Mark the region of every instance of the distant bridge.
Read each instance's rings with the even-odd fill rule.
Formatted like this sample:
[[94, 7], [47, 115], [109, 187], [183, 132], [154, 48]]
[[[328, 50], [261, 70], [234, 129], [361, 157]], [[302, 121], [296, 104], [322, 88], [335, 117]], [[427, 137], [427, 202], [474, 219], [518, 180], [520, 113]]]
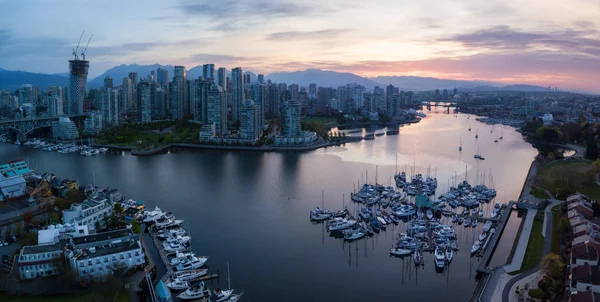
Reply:
[[0, 120], [0, 130], [5, 129], [12, 129], [16, 131], [19, 135], [25, 136], [31, 132], [36, 129], [52, 126], [52, 122], [57, 121], [59, 117], [78, 118], [88, 116], [85, 114], [81, 114], [79, 115], [69, 115], [49, 117], [30, 118], [9, 120]]

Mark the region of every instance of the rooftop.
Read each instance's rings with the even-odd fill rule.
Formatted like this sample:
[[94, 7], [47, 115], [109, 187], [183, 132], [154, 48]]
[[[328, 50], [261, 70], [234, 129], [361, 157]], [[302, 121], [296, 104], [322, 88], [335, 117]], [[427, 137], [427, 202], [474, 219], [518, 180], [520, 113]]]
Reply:
[[579, 292], [570, 295], [570, 300], [568, 301], [575, 302], [593, 302], [595, 301], [593, 292], [591, 291], [587, 291], [583, 292]]
[[133, 235], [133, 232], [129, 229], [121, 229], [117, 230], [99, 233], [92, 235], [84, 236], [76, 238], [73, 238], [73, 244], [76, 245], [102, 241], [113, 239], [117, 239]]
[[62, 250], [62, 244], [59, 242], [57, 243], [45, 245], [27, 246], [22, 247], [22, 254], [25, 255], [36, 254], [60, 251]]
[[133, 241], [131, 242], [127, 242], [109, 247], [103, 247], [101, 248], [97, 247], [95, 253], [90, 253], [88, 248], [86, 253], [81, 255], [77, 257], [77, 260], [81, 260], [99, 257], [119, 253], [139, 249], [141, 248], [138, 241]]
[[589, 260], [591, 261], [598, 260], [598, 252], [595, 246], [591, 243], [585, 243], [577, 246], [574, 246], [572, 252], [573, 264], [575, 259]]

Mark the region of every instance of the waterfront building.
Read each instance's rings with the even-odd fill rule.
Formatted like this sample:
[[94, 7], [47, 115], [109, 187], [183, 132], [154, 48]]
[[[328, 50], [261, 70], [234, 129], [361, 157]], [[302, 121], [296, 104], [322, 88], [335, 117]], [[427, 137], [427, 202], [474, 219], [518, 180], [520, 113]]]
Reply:
[[281, 114], [281, 132], [276, 136], [275, 141], [276, 144], [304, 144], [315, 141], [318, 138], [315, 132], [301, 131], [301, 127], [300, 102], [289, 100], [282, 103]]
[[224, 136], [227, 132], [227, 106], [223, 91], [219, 85], [212, 83], [208, 91], [206, 106], [206, 124], [214, 124], [215, 128], [215, 136]]
[[204, 64], [203, 67], [203, 72], [202, 79], [210, 82], [214, 82], [215, 80], [215, 65], [213, 64]]
[[108, 127], [115, 126], [119, 125], [119, 115], [120, 111], [119, 104], [118, 91], [114, 89], [108, 89], [102, 93], [102, 111], [104, 127]]
[[265, 105], [267, 102], [267, 88], [265, 84], [256, 83], [252, 85], [252, 99], [256, 107], [259, 129], [261, 132], [265, 124]]
[[259, 120], [259, 109], [253, 100], [248, 99], [243, 102], [240, 112], [240, 139], [244, 142], [248, 142], [254, 144], [260, 137], [262, 127]]
[[387, 107], [386, 114], [391, 117], [399, 116], [401, 113], [401, 104], [399, 92], [398, 88], [390, 84], [386, 88], [386, 101]]
[[84, 130], [86, 133], [93, 134], [97, 134], [101, 132], [104, 126], [103, 116], [101, 112], [89, 112], [88, 115], [84, 121]]
[[28, 166], [23, 159], [16, 159], [18, 160], [13, 160], [8, 162], [5, 164], [0, 165], [0, 172], [3, 176], [8, 177], [18, 175], [25, 176], [32, 172], [30, 168]]
[[0, 173], [0, 200], [5, 200], [22, 197], [26, 194], [26, 181], [22, 175], [11, 175], [7, 173]]
[[241, 67], [236, 68], [232, 69], [231, 77], [232, 77], [231, 81], [232, 107], [232, 122], [236, 122], [239, 121], [239, 108], [241, 105], [244, 98], [244, 90], [243, 73]]
[[373, 109], [383, 114], [387, 113], [387, 106], [385, 97], [385, 93], [384, 89], [377, 86], [375, 86], [373, 92], [373, 102], [376, 107]]
[[52, 123], [52, 134], [54, 139], [60, 140], [64, 140], [69, 141], [77, 139], [79, 135], [78, 131], [73, 121], [72, 121], [67, 117], [59, 117], [59, 120]]
[[72, 60], [69, 60], [69, 74], [68, 113], [71, 114], [83, 114], [83, 105], [86, 98], [87, 86], [87, 80], [89, 65], [89, 61], [76, 59]]
[[147, 123], [152, 121], [152, 106], [155, 102], [155, 95], [156, 87], [153, 83], [146, 80], [142, 80], [138, 85], [137, 97], [138, 97], [137, 101], [138, 121], [142, 123]]
[[99, 233], [91, 235], [72, 238], [72, 245], [68, 245], [65, 254], [71, 270], [79, 279], [86, 281], [104, 280], [111, 277], [116, 273], [122, 273], [130, 269], [139, 268], [143, 267], [145, 263], [144, 253], [140, 240], [140, 236], [133, 233], [130, 228]]
[[159, 67], [157, 70], [157, 83], [161, 85], [161, 86], [168, 83], [170, 79], [169, 76], [169, 70], [165, 69]]
[[107, 221], [103, 221], [105, 217], [110, 217], [112, 213], [113, 208], [111, 204], [109, 204], [105, 198], [97, 197], [92, 197], [94, 198], [87, 199], [79, 203], [72, 204], [70, 208], [62, 211], [63, 215], [62, 221], [65, 225], [67, 223], [72, 224], [77, 223], [81, 225], [85, 225], [90, 229], [95, 230], [95, 224], [99, 223], [102, 227], [106, 226]]
[[161, 87], [157, 87], [155, 91], [155, 97], [154, 102], [151, 109], [152, 111], [152, 119], [155, 120], [161, 120], [166, 118], [166, 112], [167, 104], [166, 106], [167, 101], [166, 98], [168, 94], [164, 92], [166, 91]]
[[181, 119], [190, 113], [188, 94], [188, 89], [187, 72], [184, 66], [175, 66], [175, 73], [172, 81], [169, 86], [170, 101], [169, 104], [169, 111], [171, 119]]
[[30, 84], [23, 84], [19, 89], [19, 106], [21, 106], [25, 104], [30, 104], [34, 105], [34, 106], [38, 104], [38, 89]]
[[334, 98], [329, 101], [329, 108], [332, 110], [339, 111], [341, 107], [340, 104], [339, 100], [335, 98]]
[[55, 275], [62, 273], [64, 265], [63, 251], [62, 248], [63, 244], [56, 242], [56, 243], [31, 246], [24, 246], [20, 251], [16, 265], [18, 269], [21, 280], [33, 279], [39, 277], [43, 277]]

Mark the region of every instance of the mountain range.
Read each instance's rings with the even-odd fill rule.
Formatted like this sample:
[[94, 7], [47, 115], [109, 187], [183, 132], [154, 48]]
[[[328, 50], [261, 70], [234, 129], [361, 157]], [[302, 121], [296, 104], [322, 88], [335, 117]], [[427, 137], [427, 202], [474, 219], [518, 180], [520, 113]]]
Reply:
[[[301, 86], [307, 86], [311, 83], [316, 83], [321, 87], [336, 87], [350, 83], [355, 83], [371, 89], [375, 86], [384, 87], [391, 84], [405, 91], [422, 91], [438, 89], [449, 89], [458, 88], [462, 91], [545, 91], [545, 87], [529, 85], [504, 85], [496, 83], [475, 80], [471, 81], [443, 79], [428, 77], [406, 76], [380, 76], [372, 78], [364, 77], [355, 74], [315, 69], [307, 69], [302, 71], [284, 72], [277, 72], [266, 75], [265, 78], [274, 82], [284, 82], [290, 84], [295, 83]], [[43, 90], [52, 85], [68, 86], [68, 74], [49, 74], [33, 73], [22, 71], [11, 71], [0, 69], [0, 89], [7, 89], [14, 90], [19, 88], [21, 84], [31, 84], [39, 87]], [[112, 77], [115, 85], [119, 85], [122, 79], [128, 76], [129, 72], [137, 72], [140, 79], [146, 77], [151, 71], [161, 68], [169, 70], [169, 77], [173, 76], [174, 66], [168, 65], [152, 64], [154, 65], [123, 64], [109, 69], [101, 75], [88, 81], [88, 88], [99, 88], [103, 85], [103, 81], [106, 76]], [[202, 75], [202, 65], [187, 70], [187, 75], [189, 79], [197, 78]], [[250, 74], [251, 80], [256, 81], [257, 75], [248, 71], [244, 74]]]

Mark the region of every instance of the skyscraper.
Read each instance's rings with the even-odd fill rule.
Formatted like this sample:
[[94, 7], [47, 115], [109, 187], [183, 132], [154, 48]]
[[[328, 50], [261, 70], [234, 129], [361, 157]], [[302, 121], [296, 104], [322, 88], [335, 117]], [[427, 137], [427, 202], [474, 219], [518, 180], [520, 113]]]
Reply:
[[169, 81], [169, 72], [167, 69], [159, 68], [157, 70], [157, 80], [158, 84], [162, 85], [168, 83]]
[[227, 80], [227, 69], [224, 67], [220, 67], [217, 72], [217, 83], [223, 90], [225, 93], [228, 89]]
[[251, 78], [250, 74], [244, 74], [243, 77], [243, 81], [245, 85], [248, 84], [252, 83], [251, 82]]
[[264, 126], [265, 122], [265, 105], [267, 101], [266, 95], [267, 93], [266, 85], [264, 84], [256, 83], [252, 85], [252, 98], [254, 102], [255, 110], [257, 113], [257, 122], [259, 126], [259, 130], [262, 131], [262, 127]]
[[301, 120], [300, 111], [300, 102], [296, 101], [289, 100], [282, 103], [281, 112], [281, 136], [288, 138], [293, 138], [299, 136], [301, 131], [300, 118]]
[[207, 105], [207, 124], [215, 124], [215, 136], [224, 136], [227, 132], [227, 106], [223, 91], [219, 85], [213, 83], [211, 84], [208, 92]]
[[202, 78], [205, 80], [211, 81], [215, 81], [215, 65], [213, 64], [204, 64], [203, 67], [203, 74]]
[[244, 90], [243, 73], [241, 67], [233, 68], [231, 75], [232, 79], [231, 87], [232, 99], [232, 120], [235, 124], [235, 122], [239, 121], [239, 108], [241, 105], [244, 98]]
[[129, 109], [133, 107], [132, 102], [133, 104], [133, 97], [132, 82], [130, 78], [128, 77], [124, 77], [122, 82], [121, 89], [122, 100], [124, 100], [118, 105], [119, 112], [124, 112], [129, 110]]
[[264, 82], [264, 75], [262, 74], [258, 74], [258, 83], [263, 84]]
[[36, 105], [38, 96], [37, 95], [37, 90], [30, 84], [23, 84], [19, 89], [19, 106], [26, 104]]
[[292, 84], [288, 86], [288, 90], [290, 91], [290, 96], [291, 100], [298, 100], [299, 90], [299, 86], [296, 84]]
[[69, 60], [69, 74], [68, 113], [71, 114], [83, 114], [83, 104], [85, 100], [87, 88], [87, 78], [89, 67], [89, 61], [81, 60], [76, 57], [74, 60]]
[[259, 121], [259, 111], [253, 100], [245, 99], [240, 109], [240, 139], [247, 141], [256, 142], [260, 137], [262, 127]]
[[170, 85], [170, 113], [171, 119], [181, 119], [190, 112], [188, 95], [187, 80], [187, 72], [184, 66], [175, 66], [174, 76], [172, 81]]
[[61, 97], [57, 95], [50, 94], [49, 96], [48, 94], [48, 115], [51, 116], [58, 116], [63, 114], [63, 101]]
[[161, 120], [166, 118], [166, 113], [167, 109], [166, 102], [166, 95], [165, 90], [161, 87], [157, 87], [155, 93], [155, 102], [152, 107], [152, 119], [157, 120]]
[[110, 76], [106, 76], [104, 80], [104, 85], [103, 87], [105, 90], [109, 88], [113, 88], [113, 80]]
[[137, 104], [137, 93], [138, 77], [138, 73], [136, 72], [129, 72], [128, 76], [131, 81], [132, 100], [131, 101], [130, 105], [127, 109], [127, 110], [131, 110], [135, 108]]
[[154, 102], [156, 86], [148, 80], [142, 80], [138, 85], [137, 98], [138, 96], [137, 103], [138, 121], [142, 123], [147, 123], [152, 121], [152, 105]]
[[110, 89], [110, 88], [105, 91], [103, 91], [102, 96], [102, 111], [104, 127], [117, 126], [119, 123], [119, 114], [118, 95], [118, 91], [115, 89]]
[[279, 117], [280, 111], [280, 92], [279, 88], [277, 84], [271, 84], [273, 83], [267, 85], [267, 94], [265, 108], [266, 113], [269, 118]]
[[314, 99], [317, 97], [317, 87], [316, 83], [312, 83], [310, 84], [309, 85], [309, 89], [308, 94], [309, 98]]

